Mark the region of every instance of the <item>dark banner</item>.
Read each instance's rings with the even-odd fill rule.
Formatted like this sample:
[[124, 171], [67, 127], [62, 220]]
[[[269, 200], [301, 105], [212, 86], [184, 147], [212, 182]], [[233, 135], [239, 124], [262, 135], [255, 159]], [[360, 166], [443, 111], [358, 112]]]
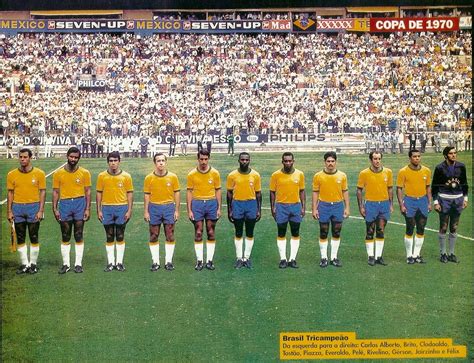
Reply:
[[[76, 33], [107, 32], [130, 32], [142, 34], [165, 33], [261, 33], [294, 32], [298, 33], [325, 32], [337, 32], [350, 30], [359, 31], [382, 32], [394, 32], [455, 31], [460, 29], [460, 18], [450, 17], [441, 17], [437, 18], [376, 18], [366, 19], [371, 28], [364, 26], [363, 19], [321, 19], [317, 21], [305, 18], [294, 21], [286, 20], [236, 20], [208, 21], [154, 20], [86, 20], [82, 19], [72, 20], [0, 20], [0, 33], [33, 32], [72, 32]], [[462, 28], [470, 28], [470, 17], [462, 17]], [[357, 21], [362, 21], [361, 26]]]
[[310, 19], [299, 19], [295, 21], [293, 21], [293, 32], [303, 33], [316, 32], [317, 28], [316, 23], [314, 20]]
[[22, 32], [73, 32], [77, 33], [86, 32], [130, 32], [147, 34], [158, 33], [181, 33], [185, 32], [196, 33], [249, 33], [256, 32], [260, 33], [265, 32], [291, 32], [291, 20], [252, 20], [236, 21], [232, 20], [212, 21], [191, 21], [169, 20], [89, 20], [79, 19], [76, 20], [0, 20], [0, 31], [13, 33]]

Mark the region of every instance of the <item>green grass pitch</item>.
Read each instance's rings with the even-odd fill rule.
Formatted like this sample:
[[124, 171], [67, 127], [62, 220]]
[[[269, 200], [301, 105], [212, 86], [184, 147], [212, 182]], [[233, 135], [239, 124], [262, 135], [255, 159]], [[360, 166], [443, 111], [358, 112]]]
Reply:
[[[262, 175], [264, 210], [262, 220], [257, 224], [253, 254], [254, 270], [234, 270], [233, 228], [226, 218], [226, 207], [217, 226], [216, 271], [194, 271], [193, 227], [187, 218], [185, 205], [181, 205], [181, 215], [176, 227], [175, 271], [150, 272], [151, 258], [148, 246], [148, 226], [143, 220], [143, 179], [154, 168], [150, 159], [124, 159], [121, 166], [134, 177], [135, 199], [133, 217], [126, 230], [125, 273], [103, 273], [106, 260], [104, 244], [105, 234], [94, 213], [85, 228], [84, 274], [57, 275], [61, 263], [59, 226], [54, 220], [49, 202], [40, 231], [41, 249], [39, 260], [40, 271], [37, 275], [16, 276], [18, 258], [8, 250], [9, 239], [5, 203], [2, 206], [2, 356], [4, 361], [101, 362], [118, 361], [203, 362], [275, 361], [279, 359], [279, 333], [286, 331], [354, 331], [359, 339], [392, 338], [452, 338], [454, 344], [468, 346], [467, 362], [474, 358], [473, 300], [474, 282], [473, 266], [472, 197], [468, 208], [462, 215], [459, 232], [464, 238], [459, 238], [456, 251], [461, 263], [438, 263], [437, 215], [431, 213], [422, 252], [428, 263], [424, 265], [406, 265], [403, 221], [396, 202], [391, 224], [387, 226], [384, 256], [389, 266], [367, 266], [364, 242], [365, 226], [359, 217], [355, 193], [358, 172], [368, 165], [367, 155], [339, 155], [338, 168], [348, 174], [351, 199], [351, 217], [344, 222], [339, 253], [344, 268], [319, 269], [318, 224], [310, 217], [312, 175], [323, 167], [322, 153], [297, 153], [295, 166], [306, 173], [307, 214], [302, 225], [300, 250], [298, 257], [299, 269], [278, 270], [279, 258], [276, 243], [276, 226], [269, 211], [268, 183], [271, 173], [281, 167], [281, 153], [252, 154], [252, 156], [252, 166]], [[185, 180], [187, 172], [196, 165], [194, 156], [171, 158], [168, 168], [180, 177], [182, 202], [185, 202]], [[220, 171], [224, 187], [227, 174], [237, 166], [237, 157], [215, 154], [210, 162]], [[106, 168], [106, 160], [84, 159], [79, 163], [91, 171], [94, 184], [98, 173]], [[406, 156], [384, 155], [384, 164], [396, 172], [409, 161]], [[2, 160], [0, 168], [2, 199], [6, 198], [5, 179], [7, 171], [19, 165], [15, 160]], [[63, 163], [61, 158], [33, 162], [48, 173]], [[457, 158], [468, 165], [469, 184], [472, 189], [472, 155], [464, 151]], [[424, 154], [422, 163], [432, 168], [443, 159], [440, 155]], [[47, 201], [51, 202], [51, 177], [48, 177]], [[164, 243], [159, 251], [164, 258]]]

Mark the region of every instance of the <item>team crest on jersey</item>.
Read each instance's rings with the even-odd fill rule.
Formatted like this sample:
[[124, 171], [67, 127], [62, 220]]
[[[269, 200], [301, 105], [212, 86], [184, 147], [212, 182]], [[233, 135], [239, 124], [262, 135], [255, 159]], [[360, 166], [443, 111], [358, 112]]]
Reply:
[[168, 181], [166, 185], [169, 187], [171, 186], [171, 183], [169, 182]]
[[249, 182], [250, 186], [253, 186], [254, 185], [253, 181], [251, 181]]
[[340, 183], [341, 185], [342, 181], [341, 179], [337, 179], [336, 181], [339, 185]]
[[33, 185], [36, 184], [36, 179], [34, 178], [33, 177], [32, 182]]
[[299, 182], [299, 180], [297, 179], [293, 179], [293, 182], [296, 184], [300, 183]]
[[79, 184], [80, 184], [80, 178], [76, 178], [76, 183]]
[[209, 184], [212, 184], [213, 182], [212, 178], [211, 180], [210, 178], [208, 181]]
[[119, 182], [118, 185], [118, 187], [122, 188], [123, 187], [123, 183], [121, 182]]

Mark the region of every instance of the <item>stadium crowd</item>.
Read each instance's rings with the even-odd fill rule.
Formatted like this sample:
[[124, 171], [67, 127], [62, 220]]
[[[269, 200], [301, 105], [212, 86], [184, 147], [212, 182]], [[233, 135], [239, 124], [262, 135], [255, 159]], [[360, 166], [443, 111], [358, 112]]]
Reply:
[[[192, 134], [339, 132], [383, 132], [396, 129], [404, 133], [437, 129], [456, 130], [471, 122], [472, 96], [472, 68], [467, 60], [472, 54], [472, 39], [469, 31], [450, 33], [399, 33], [388, 36], [346, 33], [337, 35], [319, 34], [296, 35], [186, 34], [166, 34], [147, 36], [128, 34], [56, 34], [34, 33], [3, 37], [0, 42], [0, 113], [10, 123], [6, 130], [12, 135], [45, 134], [89, 136], [118, 136], [163, 135], [174, 132]], [[79, 91], [75, 80], [88, 78], [92, 80], [105, 79], [106, 87], [104, 92]]]

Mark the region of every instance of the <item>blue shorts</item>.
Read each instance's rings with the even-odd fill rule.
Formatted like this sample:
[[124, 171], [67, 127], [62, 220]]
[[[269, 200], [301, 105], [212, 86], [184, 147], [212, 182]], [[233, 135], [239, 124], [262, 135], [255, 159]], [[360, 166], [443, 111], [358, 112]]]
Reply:
[[343, 222], [344, 218], [344, 201], [336, 202], [327, 202], [319, 201], [318, 207], [319, 215], [319, 223], [329, 223], [330, 221], [339, 222]]
[[39, 201], [34, 203], [12, 203], [12, 210], [14, 217], [14, 222], [17, 223], [25, 222], [32, 223], [36, 222], [36, 216], [39, 210]]
[[191, 209], [193, 213], [194, 217], [194, 221], [211, 220], [218, 220], [217, 216], [218, 204], [217, 199], [207, 200], [195, 200], [197, 199], [191, 201]]
[[366, 217], [365, 218], [366, 222], [372, 222], [376, 220], [381, 219], [388, 221], [391, 215], [390, 210], [390, 204], [389, 199], [385, 201], [366, 201], [365, 204]]
[[232, 217], [235, 219], [256, 219], [257, 215], [257, 200], [247, 200], [243, 201], [237, 200], [232, 200]]
[[464, 201], [464, 196], [463, 196], [453, 199], [449, 199], [440, 197], [438, 198], [440, 206], [441, 206], [441, 213], [445, 214], [454, 215], [460, 215], [463, 209]]
[[150, 215], [150, 225], [171, 224], [175, 224], [174, 214], [175, 212], [175, 203], [161, 204], [149, 203], [148, 211]]
[[279, 224], [286, 223], [289, 221], [299, 223], [301, 223], [302, 219], [301, 212], [301, 203], [275, 203], [276, 211], [276, 223]]
[[72, 221], [70, 220], [76, 221], [83, 220], [84, 218], [85, 207], [86, 207], [85, 197], [80, 197], [76, 198], [63, 199], [59, 200], [59, 209], [60, 217], [61, 221]]
[[404, 204], [407, 210], [406, 214], [407, 215], [405, 216], [410, 218], [415, 216], [418, 210], [427, 218], [429, 213], [428, 208], [428, 199], [426, 195], [425, 196], [417, 198], [405, 196], [404, 199]]
[[110, 224], [122, 225], [126, 223], [125, 219], [125, 215], [128, 210], [128, 205], [103, 205], [102, 208], [103, 218], [103, 222], [102, 220], [103, 225], [112, 225]]

